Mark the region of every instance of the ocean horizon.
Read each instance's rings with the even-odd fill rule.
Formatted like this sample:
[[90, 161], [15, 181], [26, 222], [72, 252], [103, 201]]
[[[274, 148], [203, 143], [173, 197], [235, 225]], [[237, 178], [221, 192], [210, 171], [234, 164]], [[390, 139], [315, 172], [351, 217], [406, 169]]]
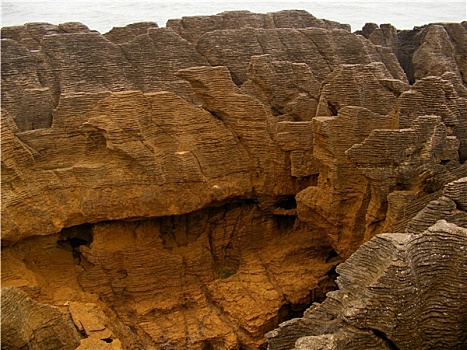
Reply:
[[466, 1], [443, 2], [439, 1], [376, 1], [370, 2], [340, 1], [336, 2], [314, 1], [257, 1], [253, 3], [245, 0], [235, 1], [221, 1], [203, 0], [194, 2], [185, 0], [160, 1], [115, 1], [111, 2], [105, 1], [80, 1], [76, 2], [54, 1], [2, 1], [2, 16], [1, 27], [11, 26], [34, 22], [45, 22], [53, 24], [58, 24], [68, 22], [80, 22], [92, 29], [104, 33], [115, 27], [119, 27], [138, 22], [155, 22], [161, 27], [165, 26], [168, 20], [191, 16], [213, 15], [226, 11], [245, 10], [257, 13], [265, 13], [286, 10], [305, 10], [318, 18], [332, 20], [342, 23], [350, 24], [352, 31], [361, 29], [365, 23], [374, 23], [378, 24], [389, 23], [400, 29], [410, 29], [430, 23], [445, 22], [461, 22], [466, 20]]

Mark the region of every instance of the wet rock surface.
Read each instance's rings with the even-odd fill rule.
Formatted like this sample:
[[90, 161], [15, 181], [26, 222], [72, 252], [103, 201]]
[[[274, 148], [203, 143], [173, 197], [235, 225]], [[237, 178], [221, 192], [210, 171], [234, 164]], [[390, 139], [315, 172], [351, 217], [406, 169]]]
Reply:
[[360, 32], [351, 33], [347, 25], [319, 19], [301, 10], [258, 15], [242, 11], [170, 20], [163, 29], [151, 22], [137, 23], [101, 34], [79, 23], [35, 23], [2, 29], [2, 341], [7, 349], [121, 349], [327, 349], [460, 348], [465, 344], [466, 234], [467, 84], [465, 24], [433, 24], [403, 32], [389, 25], [367, 24]]

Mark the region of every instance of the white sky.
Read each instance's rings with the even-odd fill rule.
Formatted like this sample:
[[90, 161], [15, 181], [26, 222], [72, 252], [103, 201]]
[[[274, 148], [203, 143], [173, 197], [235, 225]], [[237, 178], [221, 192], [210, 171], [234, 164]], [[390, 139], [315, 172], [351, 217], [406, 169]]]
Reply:
[[353, 31], [360, 29], [367, 21], [379, 24], [390, 23], [399, 29], [410, 29], [416, 26], [436, 22], [460, 22], [466, 19], [466, 0], [448, 1], [420, 0], [379, 0], [365, 1], [340, 0], [336, 1], [314, 0], [310, 1], [300, 0], [157, 0], [150, 1], [108, 0], [88, 0], [72, 1], [50, 0], [46, 1], [36, 0], [2, 0], [2, 17], [1, 26], [20, 25], [29, 22], [45, 22], [56, 24], [67, 22], [81, 22], [91, 28], [103, 33], [115, 26], [122, 26], [132, 23], [144, 21], [153, 21], [163, 27], [168, 19], [180, 18], [184, 16], [210, 15], [229, 10], [246, 10], [263, 13], [289, 9], [304, 9], [319, 18], [334, 20], [343, 23], [351, 24]]

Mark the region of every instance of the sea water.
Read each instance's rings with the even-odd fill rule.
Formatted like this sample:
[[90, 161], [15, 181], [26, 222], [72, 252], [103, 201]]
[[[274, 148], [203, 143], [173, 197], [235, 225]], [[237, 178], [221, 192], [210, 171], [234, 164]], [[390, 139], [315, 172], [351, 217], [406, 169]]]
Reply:
[[248, 10], [252, 12], [265, 13], [288, 9], [298, 9], [305, 10], [317, 17], [332, 20], [351, 25], [352, 31], [359, 30], [365, 23], [370, 22], [379, 24], [390, 23], [399, 29], [408, 29], [429, 23], [440, 22], [460, 22], [466, 20], [466, 1], [390, 1], [375, 0], [366, 2], [343, 0], [337, 2], [323, 1], [296, 1], [278, 0], [258, 1], [234, 0], [200, 0], [196, 1], [180, 0], [165, 1], [161, 0], [151, 1], [104, 0], [84, 1], [27, 1], [17, 0], [15, 1], [2, 1], [2, 21], [1, 26], [19, 25], [30, 22], [45, 22], [56, 24], [67, 22], [80, 22], [95, 30], [104, 33], [117, 26], [124, 26], [131, 23], [146, 21], [156, 22], [160, 26], [165, 26], [168, 19], [180, 18], [185, 16], [206, 15], [211, 15], [230, 10]]

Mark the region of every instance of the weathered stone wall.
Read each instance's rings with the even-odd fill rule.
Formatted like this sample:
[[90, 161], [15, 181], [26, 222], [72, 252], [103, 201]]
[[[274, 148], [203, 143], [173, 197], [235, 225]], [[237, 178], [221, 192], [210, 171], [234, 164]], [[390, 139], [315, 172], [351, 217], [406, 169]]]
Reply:
[[[79, 23], [52, 24], [38, 23], [2, 29], [2, 286], [6, 288], [2, 323], [11, 349], [26, 344], [43, 349], [42, 339], [69, 334], [69, 340], [51, 342], [47, 349], [97, 348], [160, 349], [256, 349], [266, 347], [264, 334], [324, 296], [334, 285], [334, 267], [377, 234], [395, 231], [421, 235], [440, 218], [465, 228], [465, 208], [456, 203], [464, 199], [467, 149], [466, 24], [436, 24], [401, 32], [390, 26], [365, 25], [360, 35], [351, 33], [347, 25], [319, 19], [303, 11], [285, 11], [269, 14], [234, 12], [169, 21], [165, 29], [154, 23], [139, 23], [100, 34]], [[23, 333], [14, 335], [17, 322], [27, 325]], [[13, 318], [17, 312], [35, 317]], [[38, 320], [51, 319], [42, 329]]]

